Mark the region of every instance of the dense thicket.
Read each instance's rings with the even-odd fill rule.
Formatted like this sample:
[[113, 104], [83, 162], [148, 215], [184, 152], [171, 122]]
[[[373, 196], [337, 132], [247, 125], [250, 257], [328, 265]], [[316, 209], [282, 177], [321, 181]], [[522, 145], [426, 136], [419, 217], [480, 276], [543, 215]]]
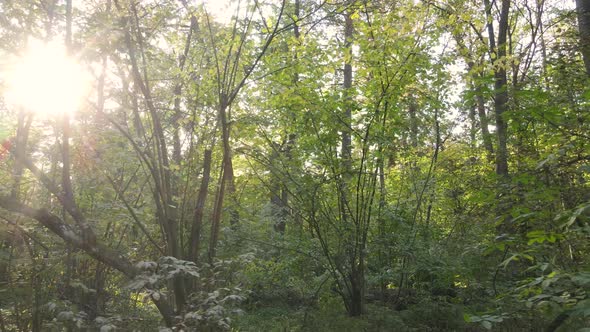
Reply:
[[[590, 324], [590, 89], [590, 22], [588, 1], [565, 2], [557, 0], [335, 1], [294, 0], [241, 2], [230, 21], [216, 18], [195, 1], [83, 1], [4, 1], [0, 5], [0, 54], [9, 59], [24, 54], [31, 40], [59, 41], [93, 76], [91, 90], [74, 114], [50, 118], [5, 102], [0, 113], [0, 331], [96, 330], [385, 331], [479, 331], [587, 331]], [[1, 91], [11, 83], [2, 79]]]

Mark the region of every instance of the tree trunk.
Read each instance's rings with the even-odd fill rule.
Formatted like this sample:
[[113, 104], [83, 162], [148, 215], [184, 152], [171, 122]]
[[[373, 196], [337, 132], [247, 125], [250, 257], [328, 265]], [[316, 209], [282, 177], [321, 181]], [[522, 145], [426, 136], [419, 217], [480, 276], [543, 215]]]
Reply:
[[223, 202], [225, 194], [225, 167], [222, 161], [220, 178], [218, 183], [218, 187], [216, 195], [215, 200], [211, 223], [211, 228], [209, 241], [208, 260], [211, 265], [216, 255], [216, 248], [217, 244], [220, 225], [221, 221], [222, 213]]
[[352, 48], [353, 28], [352, 13], [348, 10], [345, 16], [345, 40], [343, 78], [344, 102], [343, 127], [341, 139], [341, 153], [343, 166], [345, 174], [350, 173], [351, 167], [351, 128], [352, 106], [352, 95], [351, 91], [352, 85]]
[[363, 315], [365, 312], [365, 258], [361, 248], [361, 252], [358, 255], [358, 262], [352, 262], [351, 271], [349, 278], [350, 282], [350, 292], [349, 296], [350, 304], [348, 308], [348, 315], [352, 317], [357, 317]]
[[[136, 5], [134, 2], [130, 7], [135, 25], [135, 41], [132, 41], [131, 30], [125, 23], [125, 42], [128, 49], [134, 83], [138, 87], [144, 98], [145, 105], [151, 118], [156, 156], [152, 156], [152, 175], [156, 189], [154, 193], [154, 198], [157, 209], [157, 214], [160, 224], [164, 230], [166, 237], [168, 255], [182, 260], [182, 254], [180, 250], [178, 232], [178, 222], [176, 214], [176, 204], [173, 198], [174, 188], [171, 173], [165, 134], [157, 108], [153, 100], [147, 72], [143, 38], [140, 29]], [[172, 284], [174, 291], [174, 299], [176, 303], [176, 313], [182, 313], [185, 302], [184, 279], [179, 276], [173, 279]], [[138, 55], [142, 61], [141, 69], [138, 62]]]
[[102, 316], [105, 311], [105, 305], [107, 293], [105, 289], [106, 275], [106, 267], [101, 262], [97, 262], [94, 279], [94, 288], [96, 292], [95, 296], [91, 297], [92, 304], [91, 302], [92, 308], [89, 317], [94, 320], [97, 316]]
[[285, 211], [286, 207], [283, 200], [282, 183], [280, 176], [275, 170], [277, 169], [278, 160], [282, 152], [281, 149], [281, 145], [271, 141], [272, 149], [271, 156], [269, 161], [271, 169], [270, 190], [270, 202], [272, 209], [272, 218], [274, 222], [273, 227], [276, 232], [283, 234], [285, 231], [286, 224], [285, 215]]
[[[182, 152], [181, 142], [180, 138], [181, 126], [179, 122], [182, 118], [181, 105], [181, 98], [183, 86], [183, 79], [181, 75], [178, 75], [177, 79], [178, 81], [174, 88], [174, 94], [173, 117], [172, 123], [173, 127], [173, 150], [172, 157], [173, 161], [176, 165], [180, 165]], [[197, 21], [195, 16], [191, 14], [189, 30], [186, 39], [183, 52], [179, 57], [179, 63], [178, 68], [181, 73], [184, 71], [186, 60], [189, 54], [193, 31], [196, 29]]]
[[491, 55], [491, 60], [494, 67], [494, 75], [495, 79], [494, 90], [494, 108], [496, 120], [497, 154], [496, 152], [496, 174], [502, 177], [507, 177], [509, 173], [508, 164], [507, 135], [507, 123], [504, 115], [508, 105], [507, 77], [506, 67], [503, 63], [498, 64], [498, 60], [503, 61], [506, 59], [507, 51], [507, 36], [509, 25], [509, 18], [510, 0], [502, 0], [502, 4], [498, 29], [498, 39], [496, 45], [490, 2], [489, 0], [484, 0], [486, 15], [488, 22], [488, 31]]
[[[272, 142], [272, 152], [270, 160], [271, 169], [270, 194], [270, 202], [273, 209], [273, 216], [276, 217], [273, 226], [274, 230], [282, 234], [285, 232], [287, 222], [289, 195], [285, 184], [281, 179], [279, 174], [273, 174], [273, 169], [275, 169], [275, 161], [283, 155], [288, 161], [292, 161], [292, 151], [294, 147], [296, 138], [296, 134], [288, 131], [283, 145]], [[295, 37], [295, 44], [299, 43], [300, 35], [299, 21], [300, 9], [300, 0], [294, 0], [293, 14], [291, 18], [293, 22], [293, 37]], [[292, 77], [292, 88], [294, 89], [298, 86], [299, 80], [299, 71], [295, 70]], [[296, 111], [292, 109], [288, 113], [288, 119], [293, 125], [297, 120]], [[298, 52], [296, 49], [292, 55], [292, 65], [298, 62]], [[286, 43], [284, 52], [288, 53], [290, 45]]]
[[[479, 80], [482, 74], [474, 72], [475, 64], [473, 57], [470, 53], [471, 52], [464, 43], [462, 35], [454, 31], [453, 36], [459, 48], [460, 53], [464, 54], [464, 58], [467, 63], [467, 68], [469, 73], [472, 73], [472, 87], [474, 91], [476, 100], [476, 107], [480, 122], [480, 124], [484, 146], [488, 154], [488, 158], [493, 161], [494, 157], [494, 150], [492, 140], [492, 136], [489, 131], [489, 123], [485, 108], [485, 102]], [[492, 34], [492, 36], [490, 43], [492, 43], [493, 37], [493, 27], [487, 31]], [[487, 7], [488, 3], [486, 1], [486, 15], [488, 15]]]
[[576, 0], [576, 5], [578, 21], [578, 25], [580, 38], [580, 51], [582, 55], [587, 75], [590, 76], [590, 0]]
[[492, 140], [492, 136], [489, 131], [488, 119], [485, 108], [485, 103], [480, 87], [475, 87], [476, 96], [477, 112], [479, 117], [480, 125], [482, 133], [482, 138], [484, 143], [484, 147], [487, 151], [489, 160], [493, 160], [494, 156], [494, 150]]
[[200, 244], [202, 224], [205, 205], [208, 193], [208, 190], [210, 179], [212, 152], [209, 148], [204, 152], [203, 169], [203, 173], [198, 196], [194, 212], [193, 221], [190, 238], [190, 243], [188, 256], [188, 260], [196, 263], [199, 257]]
[[[352, 49], [354, 29], [352, 17], [353, 9], [348, 9], [345, 14], [345, 21], [344, 34], [345, 38], [344, 53], [343, 83], [344, 109], [343, 119], [344, 125], [342, 133], [341, 150], [343, 177], [341, 188], [341, 218], [344, 223], [350, 223], [352, 232], [350, 235], [351, 245], [354, 249], [345, 253], [349, 256], [348, 278], [349, 286], [347, 294], [348, 299], [346, 299], [348, 315], [354, 317], [362, 315], [365, 311], [364, 286], [364, 250], [363, 225], [360, 217], [351, 215], [349, 208], [349, 200], [351, 199], [350, 184], [352, 177], [352, 142], [351, 138], [352, 126], [353, 94], [352, 88], [353, 78], [352, 62], [353, 54]], [[361, 204], [357, 197], [357, 204]], [[357, 176], [361, 177], [360, 172]]]
[[417, 107], [415, 99], [412, 95], [409, 98], [409, 105], [408, 112], [410, 120], [408, 121], [410, 121], [409, 126], [410, 124], [410, 143], [413, 148], [417, 148], [418, 146], [418, 128], [417, 111]]
[[[14, 144], [15, 154], [24, 156], [26, 152], [26, 147], [28, 142], [29, 132], [33, 117], [31, 115], [27, 117], [24, 111], [20, 110], [18, 118], [17, 131]], [[17, 158], [14, 163], [13, 174], [14, 183], [11, 189], [11, 196], [16, 199], [20, 199], [21, 180], [24, 168], [24, 166]]]
[[[209, 263], [212, 263], [216, 255], [216, 248], [218, 240], [221, 221], [223, 213], [226, 185], [230, 195], [235, 192], [233, 169], [229, 139], [230, 135], [229, 124], [227, 118], [228, 99], [222, 92], [220, 99], [219, 122], [221, 123], [223, 146], [223, 157], [221, 171], [221, 175], [213, 213], [208, 255]], [[232, 207], [231, 216], [231, 224], [237, 223], [238, 216], [236, 211]]]
[[468, 116], [470, 124], [469, 133], [470, 143], [471, 147], [475, 147], [476, 145], [477, 122], [476, 119], [476, 104], [471, 104], [469, 107]]

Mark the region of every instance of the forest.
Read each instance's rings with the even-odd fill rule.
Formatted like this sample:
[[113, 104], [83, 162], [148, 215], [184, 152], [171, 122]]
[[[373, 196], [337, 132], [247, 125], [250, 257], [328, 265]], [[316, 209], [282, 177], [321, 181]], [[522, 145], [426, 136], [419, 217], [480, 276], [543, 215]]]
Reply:
[[25, 331], [565, 331], [590, 332], [590, 0], [1, 0], [0, 5], [0, 332]]

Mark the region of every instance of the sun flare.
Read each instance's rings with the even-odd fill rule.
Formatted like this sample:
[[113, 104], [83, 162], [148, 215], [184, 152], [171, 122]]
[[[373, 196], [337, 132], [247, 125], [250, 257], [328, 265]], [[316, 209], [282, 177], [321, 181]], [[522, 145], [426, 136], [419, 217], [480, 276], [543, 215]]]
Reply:
[[4, 96], [7, 103], [41, 115], [52, 116], [63, 114], [70, 114], [76, 111], [87, 90], [89, 80], [85, 70], [72, 58], [66, 55], [65, 48], [60, 45], [37, 42], [31, 42], [27, 52], [21, 57], [15, 60], [6, 77], [7, 88]]

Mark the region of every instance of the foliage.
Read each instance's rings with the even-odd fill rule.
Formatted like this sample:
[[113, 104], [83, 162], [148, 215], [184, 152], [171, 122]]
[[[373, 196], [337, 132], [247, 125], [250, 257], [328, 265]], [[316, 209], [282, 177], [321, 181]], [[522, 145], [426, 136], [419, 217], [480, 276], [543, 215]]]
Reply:
[[[90, 76], [88, 91], [74, 114], [38, 114], [7, 98], [0, 101], [0, 331], [116, 330], [207, 331], [484, 331], [585, 331], [590, 323], [590, 130], [589, 49], [590, 26], [571, 4], [556, 0], [450, 1], [229, 1], [225, 18], [206, 4], [188, 1], [92, 1], [81, 4], [70, 1], [2, 1], [0, 8], [0, 95], [10, 95], [10, 70], [37, 40], [65, 45], [68, 57], [82, 65]], [[31, 83], [30, 99], [42, 96]], [[62, 77], [51, 78], [62, 87]]]

